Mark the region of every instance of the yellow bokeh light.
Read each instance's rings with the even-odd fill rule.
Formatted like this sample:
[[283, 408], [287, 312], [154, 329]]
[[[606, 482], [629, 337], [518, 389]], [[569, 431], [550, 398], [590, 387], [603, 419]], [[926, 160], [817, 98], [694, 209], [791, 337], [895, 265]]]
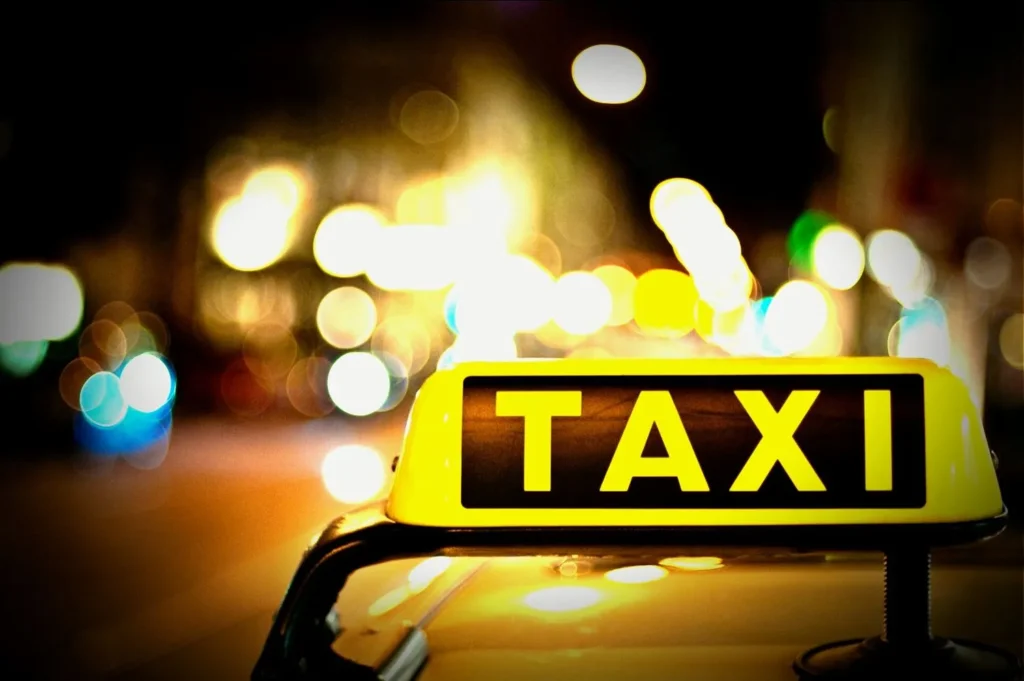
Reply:
[[492, 275], [499, 288], [503, 287], [513, 294], [502, 296], [505, 300], [505, 307], [503, 311], [515, 331], [522, 332], [533, 332], [548, 322], [552, 316], [552, 298], [555, 285], [555, 277], [533, 259], [522, 255], [511, 255], [501, 259]]
[[535, 333], [535, 338], [544, 345], [550, 348], [562, 350], [568, 350], [576, 347], [585, 342], [590, 336], [569, 333], [553, 321], [541, 326]]
[[706, 301], [702, 299], [697, 299], [693, 307], [693, 328], [700, 338], [710, 343], [715, 341], [715, 319], [717, 315], [713, 307]]
[[338, 358], [331, 367], [327, 377], [327, 390], [332, 401], [341, 411], [354, 416], [365, 416], [377, 411], [387, 403], [391, 388], [391, 377], [387, 367], [381, 359], [371, 353], [361, 352], [351, 352]]
[[371, 339], [371, 348], [377, 354], [385, 354], [391, 356], [403, 366], [409, 375], [414, 375], [424, 367], [432, 351], [432, 340], [431, 335], [423, 321], [412, 314], [386, 318], [378, 327]]
[[375, 303], [369, 294], [362, 290], [354, 287], [341, 287], [331, 291], [323, 297], [317, 309], [316, 320], [317, 328], [324, 340], [336, 348], [347, 349], [361, 345], [369, 339], [376, 326], [378, 315]]
[[749, 305], [742, 305], [735, 308], [723, 311], [716, 311], [712, 319], [712, 337], [717, 340], [725, 338], [733, 338], [748, 328], [748, 324], [752, 319], [752, 313]]
[[266, 206], [276, 206], [281, 212], [292, 214], [299, 208], [305, 193], [305, 181], [301, 173], [291, 167], [284, 165], [275, 165], [258, 170], [250, 176], [243, 187], [242, 194], [244, 198], [256, 200]]
[[659, 183], [652, 192], [650, 200], [650, 210], [653, 221], [662, 229], [667, 230], [669, 225], [677, 224], [683, 220], [687, 214], [701, 209], [695, 207], [709, 204], [713, 206], [712, 198], [709, 192], [699, 183], [693, 180], [684, 178], [670, 178]]
[[326, 215], [320, 223], [315, 233], [313, 241], [313, 256], [320, 268], [327, 274], [337, 277], [355, 277], [365, 272], [374, 255], [376, 243], [376, 238], [385, 222], [384, 216], [370, 205], [352, 204], [336, 208]]
[[321, 477], [328, 492], [338, 501], [348, 504], [358, 504], [372, 500], [382, 492], [387, 480], [386, 469], [381, 455], [371, 447], [353, 444], [336, 447], [327, 453], [321, 464]]
[[460, 335], [452, 345], [445, 352], [447, 359], [454, 363], [473, 361], [499, 361], [516, 359], [518, 355], [518, 349], [514, 337], [497, 334], [489, 334], [477, 335]]
[[607, 324], [612, 315], [613, 305], [612, 295], [601, 279], [592, 273], [579, 271], [563, 274], [555, 283], [552, 291], [553, 305], [552, 318], [556, 324], [567, 332], [574, 335], [589, 335], [595, 333]]
[[677, 257], [690, 273], [696, 276], [707, 275], [706, 279], [720, 278], [726, 273], [731, 273], [738, 267], [744, 267], [741, 244], [738, 237], [732, 229], [723, 224], [719, 225], [691, 223], [686, 231], [672, 232], [667, 235]]
[[446, 203], [449, 199], [449, 192], [451, 188], [451, 181], [443, 177], [434, 177], [413, 183], [401, 192], [395, 207], [395, 221], [401, 224], [427, 224], [442, 225], [448, 223], [447, 208]]
[[588, 99], [594, 102], [604, 104], [622, 104], [633, 100], [640, 95], [646, 83], [646, 72], [642, 60], [632, 51], [622, 46], [603, 44], [590, 47], [582, 51], [574, 60], [571, 71], [573, 80], [580, 92]]
[[401, 108], [399, 116], [399, 128], [413, 141], [422, 145], [436, 144], [448, 138], [456, 129], [459, 118], [459, 112], [457, 104], [445, 94], [436, 90], [425, 90], [416, 93], [409, 97]]
[[634, 312], [637, 325], [643, 332], [653, 335], [667, 337], [682, 337], [694, 328], [694, 305], [697, 299], [697, 291], [692, 278], [683, 272], [666, 269], [654, 269], [642, 274], [637, 280], [634, 293]]
[[509, 335], [519, 332], [534, 332], [550, 320], [553, 312], [554, 277], [536, 261], [526, 256], [506, 254], [491, 258], [480, 258], [473, 267], [465, 269], [450, 293], [454, 300], [454, 325], [459, 334], [486, 335]]
[[665, 568], [655, 565], [636, 565], [615, 569], [604, 574], [605, 579], [616, 583], [627, 584], [639, 584], [652, 582], [662, 579], [668, 574]]
[[1008, 364], [1018, 369], [1024, 369], [1024, 315], [1017, 313], [1006, 319], [1001, 327], [999, 335], [999, 346], [1004, 359]]
[[865, 266], [865, 254], [863, 245], [857, 233], [846, 227], [838, 225], [831, 225], [823, 229], [815, 239], [812, 252], [812, 259], [815, 276], [826, 285], [837, 290], [848, 290], [860, 282]]
[[532, 188], [528, 175], [512, 163], [490, 160], [479, 163], [462, 174], [447, 181], [445, 187], [444, 222], [458, 231], [462, 249], [478, 249], [481, 254], [503, 252], [512, 244], [527, 236], [521, 228], [533, 222], [525, 219], [530, 215], [534, 204]]
[[793, 280], [783, 285], [773, 298], [765, 314], [764, 331], [772, 346], [785, 355], [801, 352], [813, 344], [829, 322], [830, 318], [830, 300], [826, 292], [812, 282], [801, 280]]
[[291, 215], [279, 206], [257, 198], [243, 196], [227, 200], [215, 216], [212, 235], [212, 247], [217, 256], [228, 266], [239, 271], [254, 271], [266, 268], [279, 260], [287, 251], [291, 237]]
[[437, 291], [451, 284], [456, 274], [458, 259], [462, 253], [455, 239], [456, 233], [448, 227], [436, 225], [416, 224], [385, 227], [378, 234], [374, 256], [366, 270], [368, 279], [379, 288], [389, 291]]
[[751, 302], [734, 310], [726, 312], [714, 313], [711, 320], [711, 333], [710, 340], [726, 352], [734, 356], [750, 357], [763, 355], [763, 348], [759, 331], [758, 316]]
[[693, 281], [699, 295], [715, 312], [728, 312], [739, 308], [749, 301], [754, 288], [754, 279], [745, 260], [741, 257], [731, 262], [722, 262], [720, 267], [696, 270], [693, 274]]
[[82, 286], [76, 275], [66, 267], [31, 263], [6, 263], [0, 271], [0, 343], [51, 341], [63, 340], [72, 334], [80, 325], [84, 309], [84, 298]]
[[601, 280], [612, 295], [612, 312], [608, 322], [609, 326], [619, 326], [629, 323], [634, 317], [634, 302], [637, 279], [628, 269], [617, 265], [604, 265], [594, 269], [593, 273]]

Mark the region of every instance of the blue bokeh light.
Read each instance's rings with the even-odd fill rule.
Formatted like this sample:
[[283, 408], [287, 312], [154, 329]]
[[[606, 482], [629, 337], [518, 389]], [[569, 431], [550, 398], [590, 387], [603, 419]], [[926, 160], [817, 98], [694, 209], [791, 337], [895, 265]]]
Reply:
[[152, 445], [169, 435], [172, 424], [170, 404], [157, 412], [145, 413], [132, 409], [127, 410], [123, 419], [113, 427], [101, 427], [96, 425], [83, 414], [78, 414], [75, 421], [75, 438], [79, 445], [88, 452], [101, 455], [120, 455], [129, 456], [147, 451]]
[[446, 296], [444, 302], [444, 317], [446, 325], [453, 334], [458, 334], [458, 330], [456, 324], [456, 313], [458, 305], [458, 301], [459, 293], [456, 287], [452, 287]]

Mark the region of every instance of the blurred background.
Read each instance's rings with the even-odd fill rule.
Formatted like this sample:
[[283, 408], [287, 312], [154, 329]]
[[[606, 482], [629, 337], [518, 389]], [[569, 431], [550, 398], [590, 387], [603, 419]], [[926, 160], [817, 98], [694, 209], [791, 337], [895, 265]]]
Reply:
[[352, 505], [386, 495], [407, 408], [418, 387], [435, 369], [466, 360], [526, 357], [891, 356], [930, 358], [963, 378], [983, 413], [1012, 511], [1024, 473], [1024, 405], [1022, 8], [1004, 3], [824, 3], [692, 6], [672, 15], [647, 4], [523, 2], [344, 4], [331, 13], [274, 6], [231, 14], [65, 15], [58, 26], [12, 21], [25, 41], [3, 43], [4, 96], [0, 99], [0, 367], [6, 437], [2, 449], [5, 654], [11, 660], [30, 660], [39, 678], [177, 675], [216, 650], [236, 651], [246, 674], [299, 554], [313, 532]]

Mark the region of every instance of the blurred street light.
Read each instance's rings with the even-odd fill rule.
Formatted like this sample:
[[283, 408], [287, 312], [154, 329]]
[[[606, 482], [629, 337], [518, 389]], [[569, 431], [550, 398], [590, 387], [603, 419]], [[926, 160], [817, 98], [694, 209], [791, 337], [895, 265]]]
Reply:
[[614, 45], [595, 45], [584, 50], [577, 56], [572, 65], [572, 77], [578, 89], [589, 100], [603, 104], [623, 104], [631, 101], [640, 95], [646, 83], [646, 73], [643, 63], [635, 53], [625, 47]]

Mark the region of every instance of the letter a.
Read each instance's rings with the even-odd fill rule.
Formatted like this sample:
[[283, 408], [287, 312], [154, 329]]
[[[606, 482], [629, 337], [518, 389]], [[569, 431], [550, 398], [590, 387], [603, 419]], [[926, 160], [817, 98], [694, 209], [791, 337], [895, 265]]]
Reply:
[[[709, 487], [670, 393], [666, 391], [642, 391], [637, 399], [600, 488], [602, 492], [627, 492], [634, 477], [676, 477], [679, 482], [680, 490], [686, 492], [708, 492]], [[668, 457], [642, 457], [643, 452], [652, 430], [656, 425], [665, 445]]]

